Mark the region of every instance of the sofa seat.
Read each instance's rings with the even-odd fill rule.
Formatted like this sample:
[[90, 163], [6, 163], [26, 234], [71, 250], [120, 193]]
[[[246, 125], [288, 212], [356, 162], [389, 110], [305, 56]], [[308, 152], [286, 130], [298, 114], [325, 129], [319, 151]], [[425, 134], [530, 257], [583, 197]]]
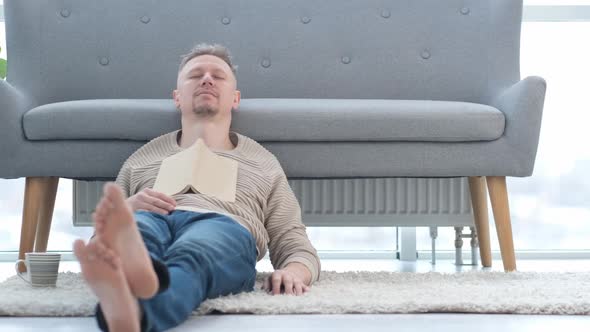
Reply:
[[[261, 142], [296, 142], [315, 141], [319, 142], [390, 141], [467, 142], [474, 141], [492, 141], [502, 136], [505, 125], [504, 113], [488, 105], [465, 102], [417, 100], [337, 99], [243, 99], [239, 109], [233, 113], [232, 129]], [[32, 109], [24, 114], [23, 125], [26, 138], [33, 141], [44, 140], [122, 140], [147, 141], [160, 135], [180, 128], [180, 115], [172, 100], [148, 99], [102, 99], [61, 102], [43, 105]]]

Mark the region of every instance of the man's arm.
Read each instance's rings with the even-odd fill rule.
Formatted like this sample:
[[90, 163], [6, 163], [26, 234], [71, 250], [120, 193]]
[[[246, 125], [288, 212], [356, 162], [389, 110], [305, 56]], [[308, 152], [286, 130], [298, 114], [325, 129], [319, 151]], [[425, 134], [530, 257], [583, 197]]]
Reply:
[[309, 240], [306, 232], [306, 228], [301, 219], [301, 209], [284, 173], [277, 162], [280, 170], [273, 181], [273, 187], [267, 201], [265, 212], [265, 226], [269, 236], [269, 247], [271, 262], [275, 269], [288, 271], [300, 277], [306, 285], [311, 285], [314, 281], [318, 280], [321, 267], [317, 252]]
[[129, 204], [133, 211], [142, 210], [154, 212], [162, 214], [168, 214], [175, 209], [176, 205], [174, 198], [163, 193], [155, 191], [150, 188], [145, 188], [139, 192], [131, 192], [131, 182], [132, 168], [126, 162], [120, 171], [115, 183], [121, 187], [126, 196], [126, 202]]

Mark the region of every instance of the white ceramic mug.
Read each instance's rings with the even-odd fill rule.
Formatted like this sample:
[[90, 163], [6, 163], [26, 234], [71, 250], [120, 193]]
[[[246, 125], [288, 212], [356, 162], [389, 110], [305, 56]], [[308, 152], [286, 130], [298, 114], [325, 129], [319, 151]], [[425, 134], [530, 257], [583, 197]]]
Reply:
[[[56, 253], [38, 252], [25, 253], [25, 259], [20, 259], [16, 261], [15, 268], [17, 275], [23, 280], [34, 287], [55, 287], [57, 281], [59, 266], [61, 255]], [[19, 264], [24, 263], [27, 271], [26, 275], [19, 271]]]

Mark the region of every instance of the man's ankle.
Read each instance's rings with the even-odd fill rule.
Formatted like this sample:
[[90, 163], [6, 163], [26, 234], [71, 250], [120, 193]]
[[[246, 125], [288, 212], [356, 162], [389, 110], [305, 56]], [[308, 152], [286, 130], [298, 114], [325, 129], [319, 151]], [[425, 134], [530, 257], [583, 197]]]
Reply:
[[157, 277], [158, 286], [157, 289], [156, 294], [160, 293], [168, 289], [170, 282], [170, 278], [168, 268], [164, 263], [150, 255], [152, 262], [152, 266], [154, 270]]

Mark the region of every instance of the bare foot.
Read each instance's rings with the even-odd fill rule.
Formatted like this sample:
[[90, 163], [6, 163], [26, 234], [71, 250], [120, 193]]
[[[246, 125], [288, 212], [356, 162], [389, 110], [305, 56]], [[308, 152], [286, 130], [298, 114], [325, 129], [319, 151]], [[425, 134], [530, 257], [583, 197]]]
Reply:
[[[106, 247], [99, 241], [92, 240], [87, 246], [82, 239], [74, 241], [74, 252], [80, 263], [83, 276], [87, 283], [98, 298], [110, 331], [140, 331], [140, 309], [137, 300], [132, 294], [122, 269], [120, 259], [113, 251]], [[135, 317], [138, 319], [129, 319]]]
[[104, 195], [97, 205], [93, 218], [95, 223], [96, 237], [108, 247], [113, 249], [124, 263], [123, 270], [132, 293], [136, 297], [147, 299], [155, 295], [159, 286], [159, 282], [151, 261], [150, 257], [134, 219], [132, 209], [124, 199], [124, 195], [120, 187], [114, 183], [110, 182], [104, 185]]

